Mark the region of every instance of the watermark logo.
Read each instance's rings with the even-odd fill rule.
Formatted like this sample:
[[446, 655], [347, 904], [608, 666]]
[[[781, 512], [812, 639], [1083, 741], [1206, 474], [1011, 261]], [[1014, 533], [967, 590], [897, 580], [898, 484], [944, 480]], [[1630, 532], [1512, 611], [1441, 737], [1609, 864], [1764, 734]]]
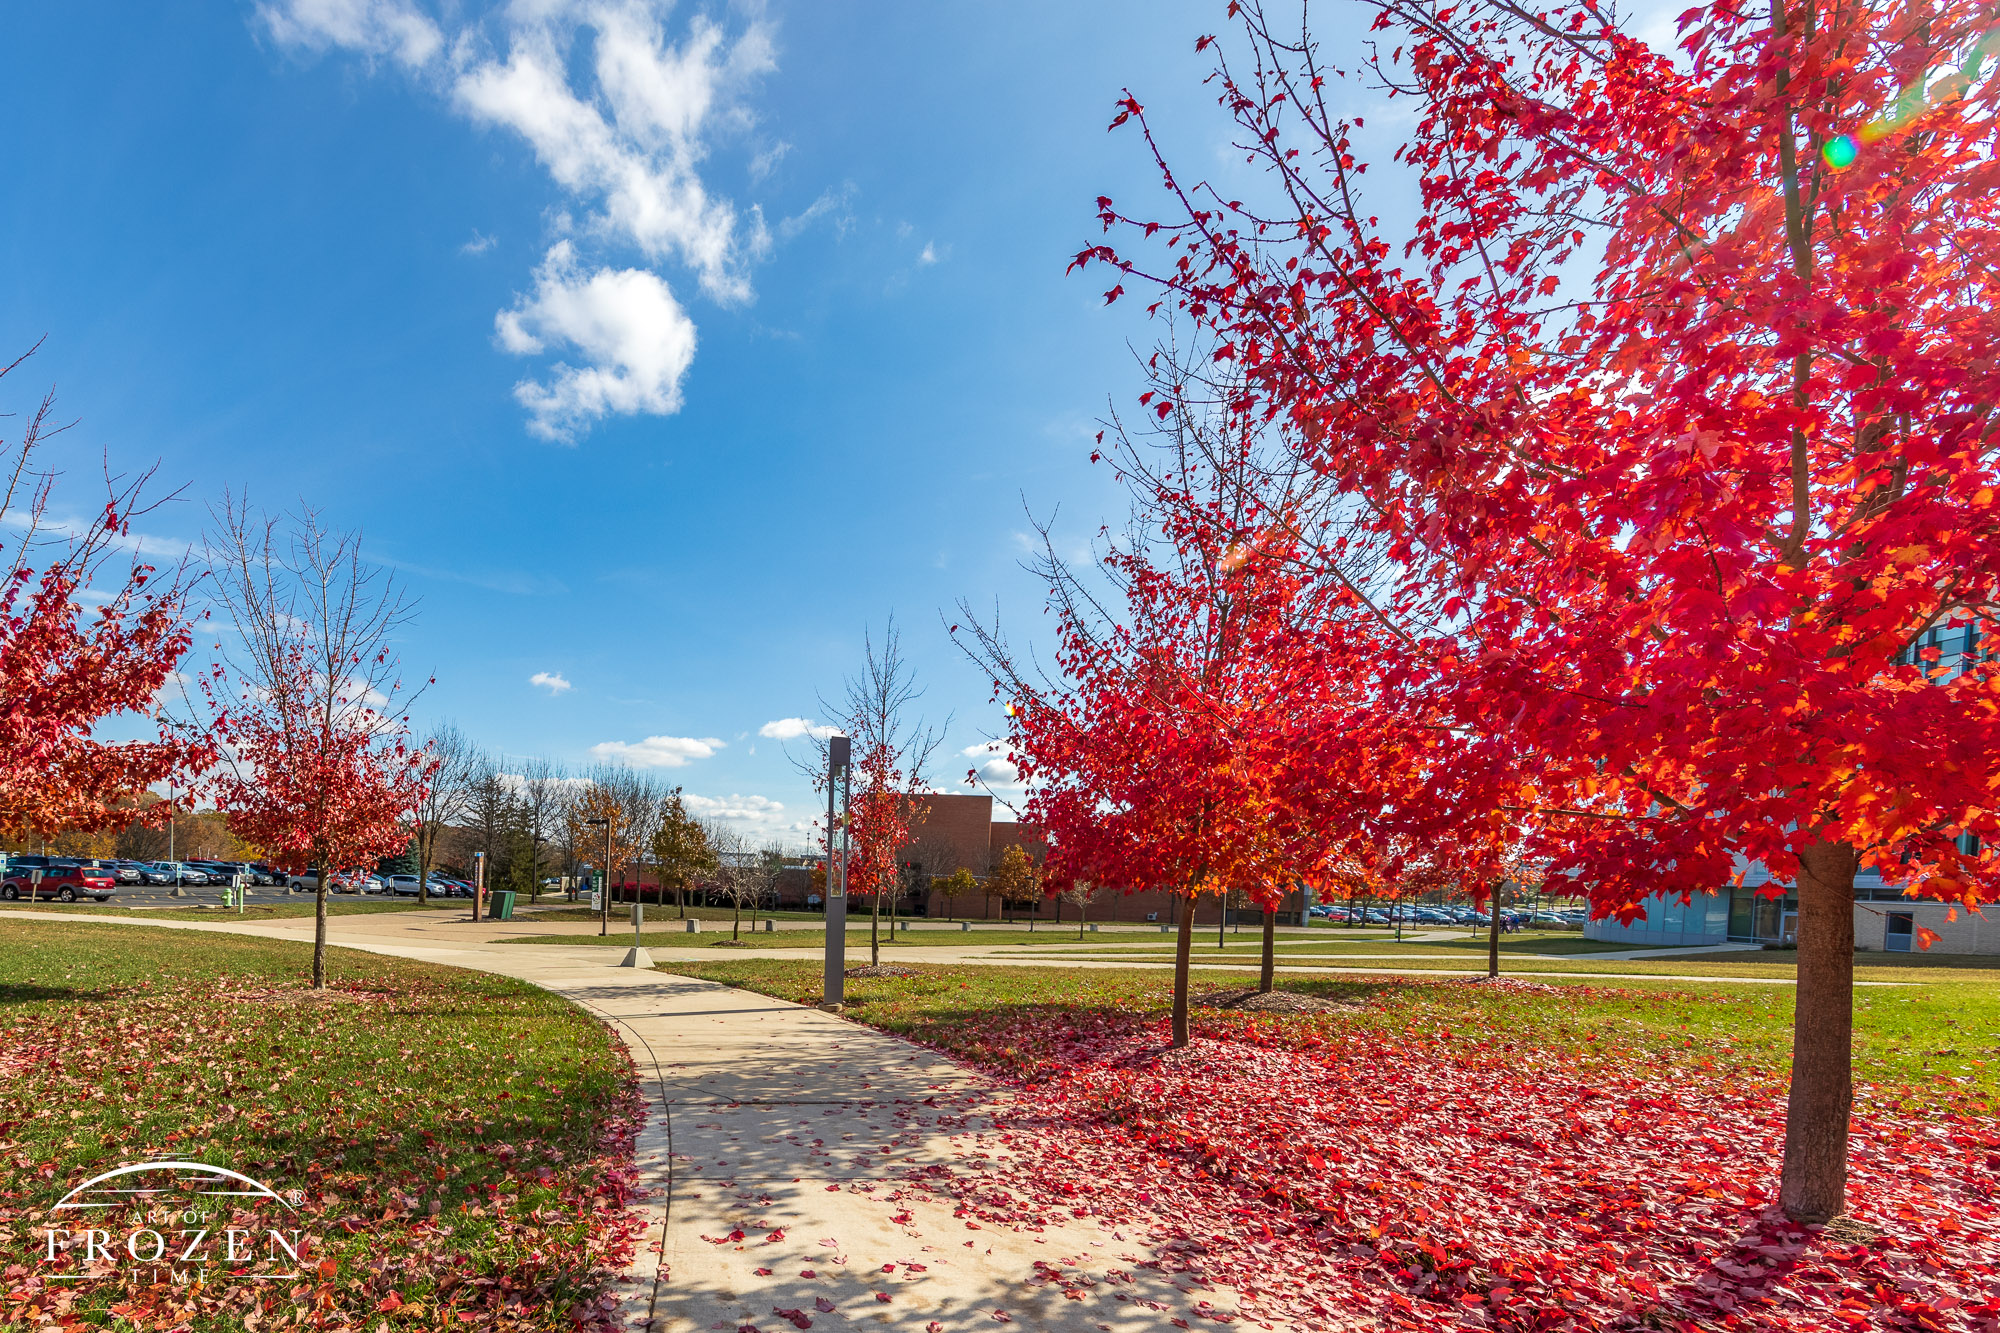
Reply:
[[49, 1281], [88, 1281], [102, 1278], [139, 1279], [180, 1285], [224, 1279], [269, 1280], [299, 1277], [305, 1234], [296, 1224], [300, 1192], [281, 1193], [264, 1182], [227, 1168], [186, 1161], [153, 1161], [123, 1165], [79, 1184], [52, 1207], [40, 1260], [52, 1267], [71, 1271], [44, 1271]]

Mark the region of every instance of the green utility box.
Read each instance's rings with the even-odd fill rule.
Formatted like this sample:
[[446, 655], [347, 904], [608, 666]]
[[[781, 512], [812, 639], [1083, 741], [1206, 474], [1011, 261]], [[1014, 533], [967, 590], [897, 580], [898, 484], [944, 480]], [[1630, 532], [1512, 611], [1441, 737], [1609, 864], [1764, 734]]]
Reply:
[[516, 896], [514, 891], [495, 891], [492, 896], [491, 906], [493, 919], [510, 922], [513, 918]]

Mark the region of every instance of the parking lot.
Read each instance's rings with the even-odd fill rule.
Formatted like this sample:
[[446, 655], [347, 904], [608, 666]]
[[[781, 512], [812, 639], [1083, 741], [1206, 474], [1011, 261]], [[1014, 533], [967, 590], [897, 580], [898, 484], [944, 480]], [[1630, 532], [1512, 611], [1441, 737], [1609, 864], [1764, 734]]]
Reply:
[[[120, 884], [104, 905], [128, 908], [214, 906], [223, 903], [226, 888], [216, 885], [183, 887], [177, 898], [171, 886]], [[246, 902], [251, 905], [287, 902], [311, 902], [313, 895], [308, 889], [289, 894], [280, 886], [249, 887]], [[328, 893], [329, 901], [358, 901], [356, 895]], [[369, 894], [365, 901], [381, 901], [393, 899], [393, 894]], [[414, 898], [404, 897], [398, 901], [415, 902]]]

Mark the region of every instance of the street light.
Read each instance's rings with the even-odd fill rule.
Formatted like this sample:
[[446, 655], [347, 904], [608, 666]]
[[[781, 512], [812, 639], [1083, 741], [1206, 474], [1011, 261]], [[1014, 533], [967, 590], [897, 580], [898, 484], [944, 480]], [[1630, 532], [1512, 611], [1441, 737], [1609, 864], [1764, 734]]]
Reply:
[[601, 890], [599, 894], [600, 906], [600, 936], [608, 935], [609, 876], [610, 872], [612, 835], [611, 822], [608, 818], [588, 818], [583, 822], [588, 826], [603, 826], [605, 830], [605, 856], [603, 868]]

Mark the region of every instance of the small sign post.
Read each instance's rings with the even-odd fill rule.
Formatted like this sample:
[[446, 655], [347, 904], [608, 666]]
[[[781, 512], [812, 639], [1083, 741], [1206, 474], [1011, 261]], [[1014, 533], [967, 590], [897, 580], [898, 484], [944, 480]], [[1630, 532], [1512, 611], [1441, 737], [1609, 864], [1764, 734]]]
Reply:
[[[835, 734], [828, 741], [828, 776], [827, 857], [825, 922], [825, 959], [823, 985], [823, 1005], [833, 1009], [844, 1002], [846, 910], [845, 867], [847, 833], [844, 817], [846, 813], [845, 787], [850, 767], [850, 737]], [[836, 795], [841, 797], [839, 808], [840, 820], [836, 819]]]

